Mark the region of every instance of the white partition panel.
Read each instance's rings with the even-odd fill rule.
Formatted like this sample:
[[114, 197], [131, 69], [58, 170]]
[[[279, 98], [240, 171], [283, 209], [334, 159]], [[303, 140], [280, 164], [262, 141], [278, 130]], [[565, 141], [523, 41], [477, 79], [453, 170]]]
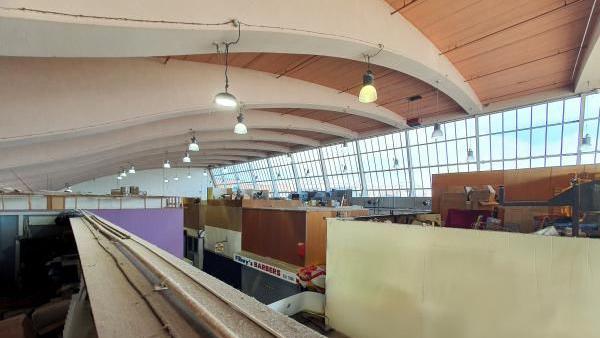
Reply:
[[490, 338], [531, 338], [600, 337], [600, 321], [597, 316], [600, 305], [600, 239], [549, 237], [524, 234], [440, 228], [430, 228], [392, 224], [331, 220], [328, 224], [327, 263], [327, 295], [326, 314], [332, 327], [351, 337]]

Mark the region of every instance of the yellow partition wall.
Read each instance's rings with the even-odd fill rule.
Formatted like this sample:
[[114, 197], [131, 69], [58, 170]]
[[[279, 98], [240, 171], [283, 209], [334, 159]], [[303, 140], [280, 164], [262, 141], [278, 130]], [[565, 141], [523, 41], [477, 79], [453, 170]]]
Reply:
[[523, 234], [440, 228], [428, 228], [405, 225], [335, 220], [330, 219], [328, 225], [326, 314], [332, 327], [351, 337], [472, 338], [531, 338], [600, 337], [600, 239], [548, 237]]

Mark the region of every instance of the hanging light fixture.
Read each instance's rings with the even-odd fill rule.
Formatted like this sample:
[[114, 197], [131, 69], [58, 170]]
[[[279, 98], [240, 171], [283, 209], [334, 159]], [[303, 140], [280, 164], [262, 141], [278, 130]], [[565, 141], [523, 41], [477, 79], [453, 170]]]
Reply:
[[165, 177], [163, 181], [164, 183], [168, 183], [169, 182], [168, 178]]
[[174, 181], [178, 181], [179, 179], [178, 175], [176, 174], [174, 178], [173, 179]]
[[[225, 91], [221, 92], [216, 95], [214, 100], [216, 104], [222, 107], [229, 108], [234, 108], [238, 106], [238, 101], [235, 96], [228, 92], [229, 85], [228, 70], [228, 60], [229, 50], [230, 46], [238, 43], [240, 39], [241, 33], [241, 26], [239, 22], [235, 20], [232, 20], [233, 25], [238, 28], [238, 36], [236, 40], [232, 42], [224, 42], [225, 50]], [[217, 43], [217, 55], [219, 52], [219, 48]]]
[[208, 174], [206, 168], [203, 172], [203, 176], [207, 176]]
[[165, 160], [163, 164], [163, 168], [167, 169], [171, 168], [170, 162], [167, 158], [167, 160]]
[[195, 136], [192, 136], [191, 141], [188, 146], [188, 150], [194, 152], [195, 152], [199, 151], [199, 147], [198, 142]]
[[470, 148], [468, 148], [467, 153], [467, 161], [470, 162], [474, 162], [475, 160], [474, 153], [472, 149]]
[[127, 177], [127, 172], [124, 168], [121, 173], [121, 176], [126, 177]]
[[70, 183], [65, 183], [64, 192], [65, 192], [71, 193], [72, 191], [72, 187], [68, 184]]
[[[444, 134], [439, 123], [435, 123], [434, 125], [434, 129], [431, 135], [432, 139], [436, 139], [444, 137]], [[439, 89], [437, 88], [437, 84], [438, 86], [440, 81], [436, 80], [436, 113], [440, 112], [439, 111]]]
[[238, 121], [234, 128], [234, 133], [237, 134], [242, 135], [247, 134], [247, 128], [245, 124], [243, 123], [244, 119], [244, 116], [242, 112], [240, 111], [239, 115], [237, 117], [237, 121]]
[[370, 59], [378, 55], [383, 49], [383, 45], [379, 45], [380, 48], [378, 52], [373, 55], [366, 54], [364, 55], [366, 59], [367, 63], [367, 70], [363, 76], [363, 85], [359, 93], [359, 102], [364, 103], [371, 103], [376, 101], [378, 97], [377, 96], [377, 91], [374, 85], [374, 81], [375, 77], [374, 73], [370, 69]]
[[186, 152], [182, 160], [184, 164], [185, 163], [190, 163], [191, 161], [191, 159], [188, 152]]
[[130, 174], [134, 174], [136, 173], [135, 168], [133, 165], [131, 165], [128, 171]]
[[192, 178], [191, 173], [191, 168], [189, 165], [188, 168], [187, 179], [191, 179]]
[[590, 150], [592, 148], [592, 144], [591, 135], [588, 133], [587, 132], [583, 138], [582, 136], [581, 143], [581, 150], [584, 151]]
[[399, 160], [396, 158], [394, 158], [393, 163], [394, 168], [398, 168], [399, 166]]
[[124, 178], [120, 175], [121, 174], [117, 175], [117, 180], [121, 180]]
[[347, 168], [348, 169], [346, 164], [344, 164], [343, 168], [343, 172], [347, 172]]
[[434, 126], [434, 128], [431, 137], [433, 138], [431, 139], [435, 139], [442, 138], [444, 135], [442, 129], [441, 131], [441, 126], [439, 123], [435, 123]]

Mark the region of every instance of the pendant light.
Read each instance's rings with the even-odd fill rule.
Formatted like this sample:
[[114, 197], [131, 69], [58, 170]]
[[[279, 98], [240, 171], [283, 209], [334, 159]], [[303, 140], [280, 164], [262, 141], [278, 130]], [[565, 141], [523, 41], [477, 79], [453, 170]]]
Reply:
[[188, 168], [187, 179], [191, 179], [192, 178], [191, 173], [191, 168], [189, 165]]
[[[438, 139], [444, 137], [444, 134], [439, 123], [435, 123], [434, 125], [434, 129], [431, 136], [432, 139]], [[439, 90], [436, 85], [436, 113], [440, 112], [439, 111]], [[439, 81], [436, 81], [436, 84], [439, 84]]]
[[191, 159], [188, 152], [186, 152], [182, 160], [184, 164], [185, 163], [190, 163], [191, 161]]
[[343, 169], [344, 174], [346, 171], [347, 173], [347, 169], [348, 169], [346, 164], [344, 164]]
[[168, 178], [165, 177], [163, 181], [164, 183], [168, 183], [169, 182]]
[[364, 103], [371, 103], [376, 101], [378, 97], [377, 96], [377, 91], [374, 85], [375, 75], [370, 69], [370, 59], [378, 55], [383, 49], [383, 45], [379, 45], [380, 48], [378, 52], [373, 55], [365, 54], [364, 56], [367, 62], [367, 70], [363, 76], [363, 84], [361, 89], [359, 93], [359, 102]]
[[133, 165], [131, 165], [128, 171], [130, 174], [134, 174], [136, 173], [135, 168]]
[[203, 175], [203, 176], [207, 176], [208, 175], [207, 170], [204, 170]]
[[467, 161], [470, 162], [474, 162], [475, 160], [474, 153], [472, 149], [470, 148], [468, 148], [467, 153]]
[[239, 115], [237, 117], [237, 123], [234, 127], [234, 133], [237, 134], [242, 135], [247, 134], [247, 128], [245, 124], [243, 123], [244, 119], [244, 116], [242, 112], [240, 111]]
[[123, 177], [119, 174], [118, 176], [117, 174], [117, 180], [122, 180]]
[[396, 158], [394, 158], [393, 163], [394, 168], [398, 168], [399, 166], [399, 160]]
[[444, 135], [442, 129], [441, 131], [441, 126], [439, 123], [435, 123], [434, 125], [434, 129], [431, 136], [433, 138], [431, 139], [435, 139], [442, 138]]
[[[236, 40], [232, 42], [224, 42], [225, 48], [225, 91], [221, 92], [216, 95], [214, 100], [217, 105], [222, 107], [229, 108], [234, 108], [238, 106], [238, 101], [235, 96], [228, 92], [229, 85], [228, 70], [229, 65], [228, 62], [228, 58], [229, 50], [230, 46], [238, 43], [240, 39], [241, 33], [241, 26], [239, 22], [234, 19], [232, 22], [234, 26], [238, 28], [238, 36]], [[217, 55], [219, 51], [217, 43]]]
[[179, 179], [178, 175], [176, 173], [176, 175], [173, 179], [174, 181], [178, 181]]
[[591, 149], [592, 148], [592, 144], [591, 135], [588, 133], [586, 133], [584, 137], [581, 140], [581, 150], [583, 151], [587, 151]]
[[165, 160], [163, 164], [163, 168], [167, 169], [171, 168], [170, 162], [167, 158], [167, 160]]
[[191, 141], [188, 146], [188, 150], [194, 152], [195, 152], [199, 151], [199, 147], [198, 142], [195, 136], [192, 136]]

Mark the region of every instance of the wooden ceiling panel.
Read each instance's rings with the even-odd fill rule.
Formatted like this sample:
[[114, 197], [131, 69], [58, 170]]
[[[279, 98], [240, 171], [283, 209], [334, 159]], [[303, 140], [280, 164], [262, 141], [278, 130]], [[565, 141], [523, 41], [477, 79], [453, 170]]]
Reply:
[[409, 1], [387, 0], [391, 7], [396, 10], [427, 36], [456, 67], [470, 84], [483, 103], [489, 103], [571, 84], [572, 79], [564, 75], [575, 66], [575, 58], [582, 40], [587, 20], [594, 0], [508, 0], [504, 1], [490, 0], [423, 0]]

